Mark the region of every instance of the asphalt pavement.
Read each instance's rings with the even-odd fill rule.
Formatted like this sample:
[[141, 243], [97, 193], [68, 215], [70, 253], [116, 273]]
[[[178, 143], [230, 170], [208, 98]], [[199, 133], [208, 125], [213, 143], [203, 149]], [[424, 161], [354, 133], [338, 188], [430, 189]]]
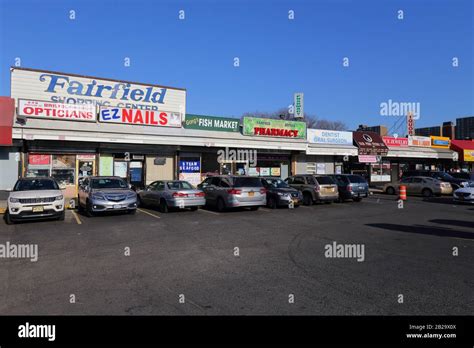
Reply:
[[[401, 210], [394, 196], [375, 194], [359, 203], [352, 202], [306, 206], [293, 209], [217, 212], [212, 210], [182, 211], [163, 214], [150, 207], [142, 208], [134, 215], [108, 215], [88, 218], [68, 209], [65, 222], [55, 221], [23, 223], [10, 226], [0, 221], [0, 244], [38, 244], [38, 260], [0, 258], [0, 314], [120, 314], [265, 315], [269, 314], [296, 315], [437, 315], [472, 314], [474, 310], [474, 206], [453, 204], [449, 197], [425, 199], [410, 196]], [[327, 257], [327, 247], [335, 244], [364, 246], [363, 260], [352, 257]]]

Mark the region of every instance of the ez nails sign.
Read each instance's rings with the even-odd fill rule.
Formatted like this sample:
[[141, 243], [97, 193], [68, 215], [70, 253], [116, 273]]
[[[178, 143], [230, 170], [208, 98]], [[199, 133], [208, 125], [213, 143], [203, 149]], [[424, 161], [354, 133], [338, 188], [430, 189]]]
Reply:
[[124, 124], [141, 125], [163, 127], [181, 127], [181, 115], [177, 112], [157, 111], [133, 109], [117, 108], [101, 108], [99, 114], [99, 122], [106, 123], [113, 123]]

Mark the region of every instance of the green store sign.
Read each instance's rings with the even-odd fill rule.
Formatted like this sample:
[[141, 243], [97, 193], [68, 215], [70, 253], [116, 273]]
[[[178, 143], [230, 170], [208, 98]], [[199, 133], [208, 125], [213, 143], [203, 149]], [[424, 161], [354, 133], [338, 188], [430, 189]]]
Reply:
[[306, 123], [302, 122], [276, 119], [267, 119], [261, 118], [245, 117], [243, 121], [243, 134], [248, 136], [279, 137], [289, 138], [306, 139]]
[[214, 131], [239, 132], [239, 120], [234, 118], [217, 117], [191, 114], [186, 114], [184, 124], [184, 128], [201, 130]]

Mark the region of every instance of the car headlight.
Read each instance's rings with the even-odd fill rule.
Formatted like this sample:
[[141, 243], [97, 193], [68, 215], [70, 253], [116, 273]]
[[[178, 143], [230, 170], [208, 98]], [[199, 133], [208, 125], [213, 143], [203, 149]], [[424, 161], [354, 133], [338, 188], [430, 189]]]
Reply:
[[19, 203], [19, 199], [18, 198], [10, 197], [9, 201], [12, 203]]
[[53, 199], [58, 200], [62, 200], [63, 199], [63, 195], [58, 195], [60, 196], [57, 196]]
[[93, 195], [92, 193], [92, 198], [94, 199], [105, 200], [105, 196], [101, 193], [94, 193]]

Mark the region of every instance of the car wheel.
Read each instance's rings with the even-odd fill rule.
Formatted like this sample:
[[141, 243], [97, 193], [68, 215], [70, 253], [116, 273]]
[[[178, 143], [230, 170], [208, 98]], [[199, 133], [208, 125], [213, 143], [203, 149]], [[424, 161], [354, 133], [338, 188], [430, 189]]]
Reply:
[[313, 204], [313, 200], [311, 194], [307, 192], [303, 194], [303, 203], [304, 205], [309, 206]]
[[357, 202], [361, 202], [362, 200], [362, 198], [358, 197], [352, 199], [354, 200], [352, 201]]
[[164, 213], [168, 213], [169, 209], [167, 204], [166, 201], [167, 200], [161, 199], [160, 202], [160, 212]]
[[270, 197], [267, 202], [267, 206], [271, 209], [275, 209], [277, 206], [275, 199], [272, 197]]
[[87, 200], [86, 202], [85, 213], [88, 218], [89, 216], [89, 218], [94, 216], [90, 202]]
[[433, 193], [430, 189], [426, 189], [426, 188], [422, 190], [422, 193], [423, 197], [427, 197], [427, 198], [432, 196], [433, 194]]
[[249, 210], [253, 211], [257, 211], [259, 208], [259, 206], [253, 206], [249, 208], [251, 209]]
[[198, 210], [198, 207], [197, 206], [192, 206], [194, 207], [190, 207], [191, 212], [192, 211], [194, 211]]
[[8, 207], [7, 210], [5, 213], [5, 221], [7, 225], [11, 225], [15, 222], [13, 222], [8, 211]]
[[386, 193], [390, 195], [394, 195], [395, 193], [395, 189], [393, 187], [389, 187], [386, 189]]
[[64, 221], [65, 219], [65, 210], [63, 210], [59, 216], [58, 219], [60, 221]]
[[217, 211], [222, 212], [224, 211], [226, 207], [225, 208], [225, 203], [223, 199], [222, 198], [218, 198], [216, 206], [217, 207]]

